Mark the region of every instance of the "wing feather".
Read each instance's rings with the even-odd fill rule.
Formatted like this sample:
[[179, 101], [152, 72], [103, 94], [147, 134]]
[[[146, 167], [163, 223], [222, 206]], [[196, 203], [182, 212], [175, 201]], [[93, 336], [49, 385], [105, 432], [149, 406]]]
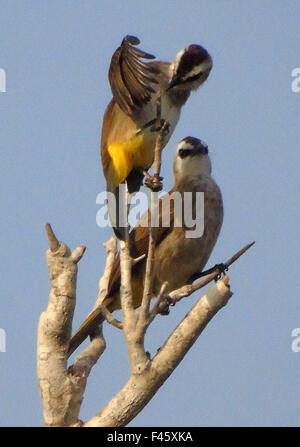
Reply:
[[159, 81], [155, 78], [159, 73], [159, 69], [151, 64], [141, 61], [141, 59], [154, 59], [154, 56], [134, 47], [140, 43], [139, 39], [133, 36], [126, 36], [123, 40], [120, 46], [115, 52], [112, 57], [109, 72], [109, 80], [114, 98], [120, 107], [127, 115], [131, 116], [139, 109], [149, 102], [151, 96], [155, 91], [155, 85]]

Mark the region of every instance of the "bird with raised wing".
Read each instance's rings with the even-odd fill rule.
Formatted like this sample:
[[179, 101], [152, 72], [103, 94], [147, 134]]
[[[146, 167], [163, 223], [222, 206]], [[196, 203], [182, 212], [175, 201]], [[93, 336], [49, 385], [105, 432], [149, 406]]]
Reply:
[[112, 202], [109, 199], [109, 213], [112, 225], [118, 238], [125, 239], [125, 229], [124, 216], [119, 216], [119, 185], [126, 181], [129, 193], [138, 191], [143, 181], [144, 175], [153, 163], [157, 133], [165, 122], [162, 148], [166, 145], [172, 134], [179, 120], [181, 108], [186, 102], [192, 90], [196, 90], [207, 78], [212, 68], [212, 58], [202, 46], [193, 44], [180, 51], [172, 62], [152, 61], [155, 57], [135, 47], [141, 42], [136, 37], [126, 36], [112, 57], [109, 72], [109, 80], [113, 96], [104, 113], [101, 140], [101, 154], [103, 169], [107, 185], [107, 191], [114, 194]]

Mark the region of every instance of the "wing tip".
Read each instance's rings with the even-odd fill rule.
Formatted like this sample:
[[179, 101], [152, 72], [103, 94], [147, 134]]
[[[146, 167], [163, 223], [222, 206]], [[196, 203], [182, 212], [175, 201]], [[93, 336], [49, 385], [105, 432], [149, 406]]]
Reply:
[[132, 45], [139, 45], [140, 43], [140, 39], [138, 37], [131, 35], [127, 35], [123, 38], [122, 43], [127, 42], [131, 44]]

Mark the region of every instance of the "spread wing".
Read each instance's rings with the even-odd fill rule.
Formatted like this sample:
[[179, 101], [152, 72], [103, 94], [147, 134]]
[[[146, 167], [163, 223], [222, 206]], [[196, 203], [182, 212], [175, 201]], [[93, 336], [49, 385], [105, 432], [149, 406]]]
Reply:
[[[143, 255], [147, 256], [149, 244], [149, 227], [146, 226], [149, 220], [149, 209], [141, 218], [136, 227], [131, 231], [129, 236], [130, 240], [130, 250], [132, 258], [137, 258]], [[172, 200], [170, 203], [170, 220], [164, 218], [164, 214], [169, 212], [169, 207], [162, 207], [162, 199], [160, 199], [159, 204], [160, 213], [159, 214], [159, 225], [155, 230], [155, 245], [158, 246], [163, 239], [172, 231], [174, 223], [174, 204]], [[120, 260], [119, 255], [115, 259], [108, 289], [108, 296], [113, 295], [120, 287], [121, 272], [120, 271]], [[139, 268], [141, 262], [145, 262], [146, 258], [142, 258], [140, 262], [134, 265], [132, 269], [132, 274], [134, 274], [135, 269]], [[168, 222], [168, 226], [163, 226], [163, 222]], [[174, 187], [173, 189], [167, 194], [172, 194]]]
[[155, 57], [135, 47], [140, 43], [139, 39], [133, 36], [126, 36], [123, 40], [120, 46], [115, 52], [112, 57], [109, 72], [109, 80], [114, 99], [118, 104], [122, 111], [131, 116], [140, 108], [150, 100], [152, 95], [155, 91], [153, 84], [159, 83], [156, 77], [159, 73], [158, 68], [154, 65], [141, 61], [141, 59], [154, 59]]

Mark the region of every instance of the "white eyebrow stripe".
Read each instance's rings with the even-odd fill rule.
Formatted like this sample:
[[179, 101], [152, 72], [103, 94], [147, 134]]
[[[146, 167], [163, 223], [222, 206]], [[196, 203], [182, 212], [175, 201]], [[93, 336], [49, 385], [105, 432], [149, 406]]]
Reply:
[[189, 78], [197, 75], [201, 73], [201, 71], [205, 71], [209, 68], [211, 67], [211, 63], [209, 60], [205, 60], [199, 64], [194, 66], [192, 70], [188, 72], [185, 76], [182, 77], [183, 80], [185, 80]]
[[182, 141], [178, 146], [178, 150], [182, 148], [186, 149], [190, 150], [188, 149], [192, 149], [194, 148], [194, 144], [193, 146], [192, 144], [185, 141]]
[[202, 66], [200, 65], [196, 65], [198, 66], [194, 66], [192, 70], [188, 72], [185, 76], [182, 77], [183, 80], [185, 80], [191, 77], [198, 75], [202, 70]]
[[187, 49], [183, 49], [181, 50], [177, 53], [174, 63], [174, 65], [177, 69], [178, 67], [178, 66], [182, 57], [182, 56], [186, 50]]

